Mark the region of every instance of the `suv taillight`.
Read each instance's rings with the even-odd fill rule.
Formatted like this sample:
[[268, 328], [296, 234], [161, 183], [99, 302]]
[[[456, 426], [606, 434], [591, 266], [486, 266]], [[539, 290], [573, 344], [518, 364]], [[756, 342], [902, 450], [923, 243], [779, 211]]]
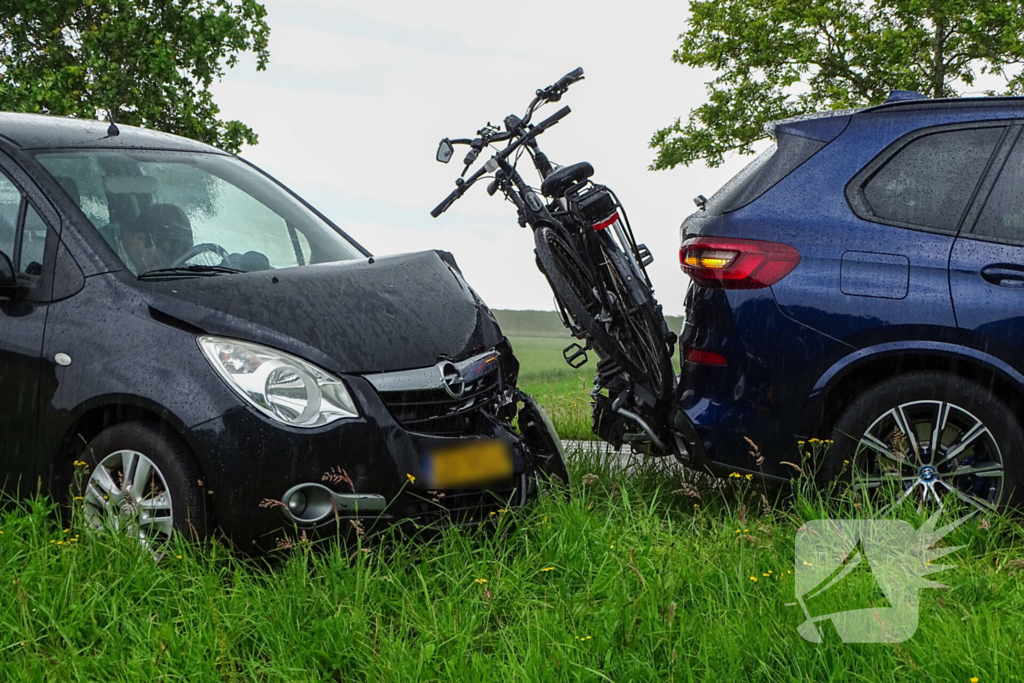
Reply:
[[680, 260], [682, 270], [699, 285], [729, 289], [756, 289], [771, 286], [790, 273], [799, 263], [800, 255], [797, 250], [786, 244], [757, 240], [720, 238], [707, 236], [689, 238], [681, 245]]

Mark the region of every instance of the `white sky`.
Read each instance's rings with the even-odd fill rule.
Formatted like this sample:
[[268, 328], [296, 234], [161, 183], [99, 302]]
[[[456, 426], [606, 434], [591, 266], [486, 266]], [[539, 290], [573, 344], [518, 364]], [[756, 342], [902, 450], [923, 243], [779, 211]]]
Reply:
[[[708, 196], [752, 158], [734, 155], [718, 170], [695, 166], [656, 173], [646, 170], [655, 153], [646, 147], [652, 134], [703, 101], [709, 75], [671, 62], [677, 36], [685, 30], [688, 3], [635, 0], [627, 5], [527, 0], [511, 4], [458, 1], [360, 3], [322, 0], [267, 1], [271, 59], [266, 72], [256, 72], [253, 59], [245, 59], [214, 88], [224, 117], [242, 119], [260, 135], [260, 143], [242, 154], [299, 193], [377, 255], [437, 248], [453, 252], [468, 280], [492, 308], [553, 309], [552, 295], [534, 263], [532, 234], [517, 227], [514, 206], [488, 194], [482, 182], [437, 220], [428, 212], [453, 189], [466, 147], [446, 166], [433, 160], [441, 137], [470, 137], [488, 121], [498, 125], [509, 112], [521, 115], [535, 91], [581, 65], [587, 79], [575, 85], [561, 103], [542, 110], [541, 118], [567, 103], [574, 112], [540, 138], [541, 146], [552, 160], [563, 165], [587, 159], [596, 167], [595, 180], [613, 188], [626, 206], [638, 241], [648, 244], [656, 259], [650, 270], [659, 298], [668, 314], [681, 314], [686, 281], [678, 266], [678, 228], [699, 193]], [[523, 161], [524, 177], [536, 179], [528, 160]]]

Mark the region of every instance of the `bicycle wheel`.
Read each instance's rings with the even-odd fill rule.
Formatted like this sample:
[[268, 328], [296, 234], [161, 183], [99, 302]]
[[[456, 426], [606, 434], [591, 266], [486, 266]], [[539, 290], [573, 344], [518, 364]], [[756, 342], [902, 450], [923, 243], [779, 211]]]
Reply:
[[535, 251], [540, 269], [547, 279], [559, 303], [571, 317], [574, 325], [583, 329], [592, 339], [597, 326], [593, 312], [599, 311], [600, 305], [594, 297], [592, 279], [573, 246], [554, 230], [547, 227], [540, 227], [535, 232]]
[[[674, 375], [671, 363], [671, 349], [663, 333], [664, 319], [659, 305], [652, 296], [633, 311], [628, 310], [632, 300], [624, 279], [628, 275], [619, 270], [631, 268], [623, 253], [613, 255], [605, 253], [599, 273], [599, 278], [608, 280], [601, 285], [614, 295], [610, 300], [614, 308], [608, 330], [615, 347], [622, 359], [616, 358], [617, 362], [629, 371], [635, 380], [645, 385], [659, 399], [668, 398], [674, 387]], [[615, 243], [600, 242], [602, 251], [618, 248]], [[634, 279], [639, 282], [643, 281], [634, 274]]]

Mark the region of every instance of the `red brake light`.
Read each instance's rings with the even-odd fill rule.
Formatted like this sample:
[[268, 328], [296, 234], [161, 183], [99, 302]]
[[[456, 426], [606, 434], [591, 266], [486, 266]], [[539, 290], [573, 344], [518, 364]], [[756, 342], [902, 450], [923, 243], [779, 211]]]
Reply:
[[680, 248], [680, 261], [682, 270], [699, 285], [732, 289], [756, 289], [771, 286], [790, 273], [800, 262], [800, 254], [796, 249], [786, 244], [757, 240], [719, 238], [706, 236], [687, 239]]

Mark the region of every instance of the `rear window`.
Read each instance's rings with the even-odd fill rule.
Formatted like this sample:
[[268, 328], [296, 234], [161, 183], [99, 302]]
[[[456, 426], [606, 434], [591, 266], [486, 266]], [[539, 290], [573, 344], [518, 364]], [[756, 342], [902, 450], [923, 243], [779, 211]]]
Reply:
[[777, 142], [757, 157], [709, 199], [707, 209], [710, 213], [719, 214], [737, 210], [749, 204], [766, 192], [797, 168], [828, 143], [796, 136], [783, 134], [777, 136]]
[[866, 219], [951, 232], [956, 230], [968, 202], [1003, 132], [1003, 127], [985, 127], [932, 133], [915, 139], [901, 149], [873, 174], [862, 188], [869, 212]]
[[1019, 244], [1024, 242], [1024, 136], [1017, 140], [996, 182], [973, 229], [973, 234], [999, 241]]

